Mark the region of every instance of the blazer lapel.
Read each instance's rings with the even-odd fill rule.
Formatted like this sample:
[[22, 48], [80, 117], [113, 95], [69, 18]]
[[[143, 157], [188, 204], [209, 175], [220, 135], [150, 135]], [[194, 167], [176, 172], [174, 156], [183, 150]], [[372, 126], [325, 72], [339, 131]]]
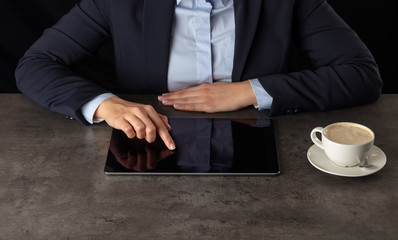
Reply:
[[246, 60], [248, 56], [252, 42], [256, 33], [257, 25], [261, 10], [262, 6], [263, 0], [234, 0], [235, 22], [235, 45], [233, 66], [232, 79], [233, 82], [240, 81], [242, 75]]
[[162, 93], [167, 91], [167, 78], [169, 55], [171, 32], [176, 0], [146, 0], [144, 4], [143, 17], [143, 45], [145, 66], [147, 79], [145, 79], [146, 83], [143, 83], [150, 88], [148, 89], [156, 90], [156, 92]]

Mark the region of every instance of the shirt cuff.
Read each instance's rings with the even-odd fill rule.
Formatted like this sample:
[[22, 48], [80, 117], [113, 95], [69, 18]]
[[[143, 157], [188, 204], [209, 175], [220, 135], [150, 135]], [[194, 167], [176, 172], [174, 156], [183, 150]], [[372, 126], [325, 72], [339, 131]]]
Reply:
[[94, 114], [100, 104], [105, 100], [111, 97], [114, 97], [115, 95], [111, 93], [105, 93], [96, 97], [84, 105], [82, 106], [81, 110], [82, 114], [86, 121], [90, 123], [90, 124], [102, 122], [104, 120], [102, 119], [94, 119]]
[[273, 99], [267, 92], [263, 87], [257, 78], [255, 79], [250, 79], [249, 81], [252, 87], [257, 100], [257, 105], [255, 105], [253, 106], [259, 110], [261, 110], [270, 109], [272, 104]]

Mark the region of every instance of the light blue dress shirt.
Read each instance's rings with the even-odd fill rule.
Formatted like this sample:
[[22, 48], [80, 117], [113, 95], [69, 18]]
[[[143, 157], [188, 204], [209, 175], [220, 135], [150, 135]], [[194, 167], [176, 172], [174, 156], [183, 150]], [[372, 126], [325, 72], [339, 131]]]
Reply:
[[[168, 91], [175, 91], [191, 87], [202, 84], [220, 81], [231, 82], [235, 43], [235, 24], [233, 0], [176, 0], [175, 14], [173, 24], [168, 74]], [[249, 79], [250, 82], [256, 96], [258, 105], [256, 107], [260, 110], [269, 109], [272, 103], [272, 98], [265, 90], [257, 79]], [[115, 95], [107, 93], [99, 96], [82, 107], [82, 114], [89, 123], [98, 122], [102, 119], [97, 119], [93, 121], [93, 116], [100, 103], [106, 99]]]

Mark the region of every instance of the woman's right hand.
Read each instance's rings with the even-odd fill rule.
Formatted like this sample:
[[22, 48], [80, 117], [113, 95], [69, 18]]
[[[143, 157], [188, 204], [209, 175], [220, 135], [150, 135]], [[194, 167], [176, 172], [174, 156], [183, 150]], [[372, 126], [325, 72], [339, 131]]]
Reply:
[[158, 134], [168, 148], [171, 150], [175, 150], [175, 144], [169, 133], [171, 128], [168, 122], [168, 118], [165, 116], [156, 112], [154, 108], [150, 105], [146, 105], [127, 101], [117, 97], [111, 97], [102, 102], [97, 109], [94, 115], [94, 119], [104, 119], [108, 125], [116, 129], [120, 129], [130, 138], [136, 137], [140, 139], [145, 139], [150, 143], [155, 142], [157, 132]]

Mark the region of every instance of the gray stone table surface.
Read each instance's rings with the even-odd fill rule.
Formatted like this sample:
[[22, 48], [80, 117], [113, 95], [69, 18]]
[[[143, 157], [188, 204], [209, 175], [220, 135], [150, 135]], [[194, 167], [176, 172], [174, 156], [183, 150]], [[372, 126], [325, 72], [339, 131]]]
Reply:
[[[365, 106], [324, 112], [310, 112], [274, 117], [281, 168], [281, 175], [272, 177], [145, 176], [105, 176], [103, 170], [112, 128], [103, 123], [91, 126], [84, 126], [61, 115], [47, 110], [20, 94], [0, 94], [0, 239], [398, 239], [398, 95], [384, 95], [376, 102]], [[338, 121], [349, 121], [362, 123], [373, 129], [376, 135], [375, 144], [384, 151], [387, 157], [387, 164], [383, 169], [372, 175], [357, 178], [339, 177], [319, 171], [310, 164], [306, 156], [307, 151], [312, 145], [309, 135], [314, 127], [326, 125]], [[171, 115], [189, 116], [189, 113], [175, 112], [156, 103], [156, 96], [133, 96], [134, 99], [153, 104], [161, 112]], [[254, 116], [264, 114], [252, 109], [247, 109], [239, 112], [210, 115], [196, 113], [191, 116]]]

